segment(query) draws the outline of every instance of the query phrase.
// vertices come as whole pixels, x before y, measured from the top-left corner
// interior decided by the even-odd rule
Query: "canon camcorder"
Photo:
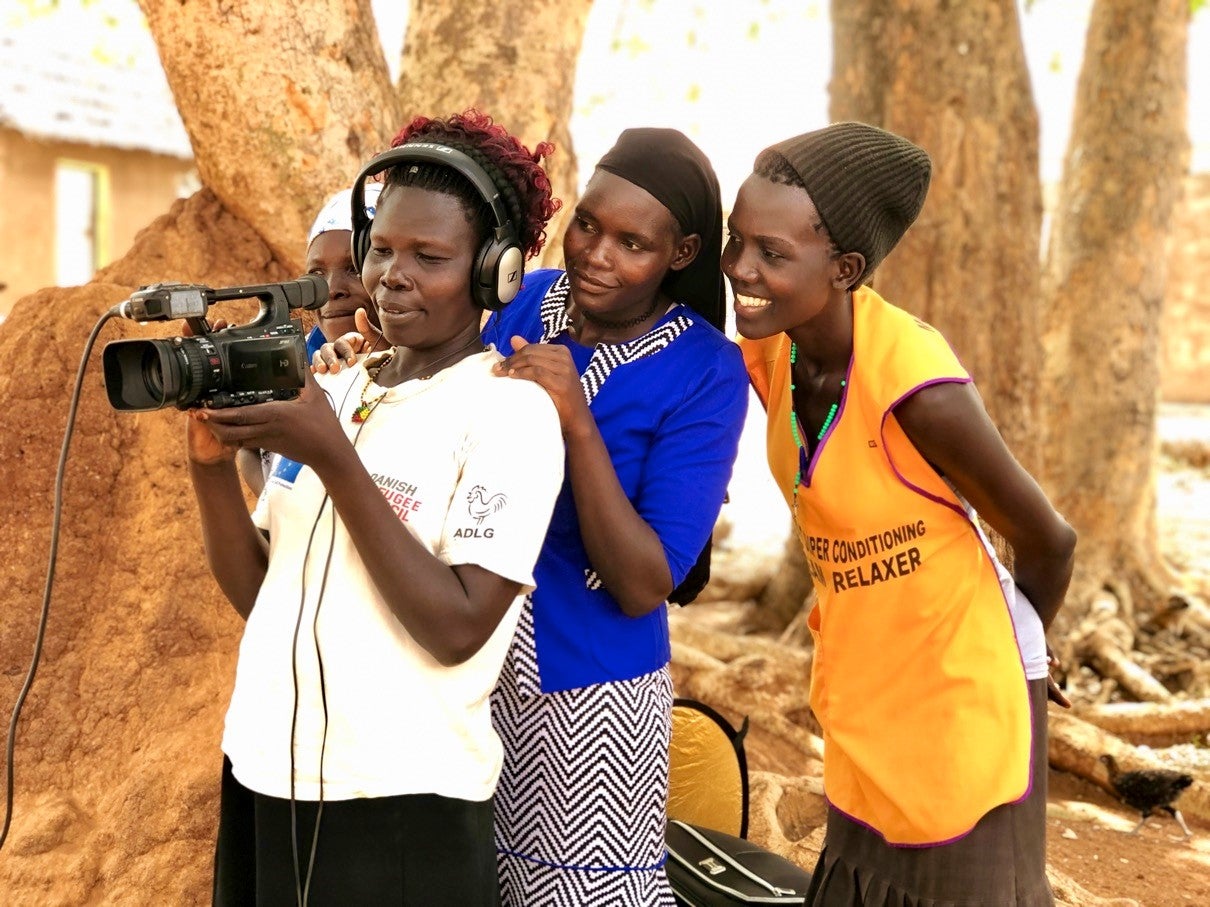
[[[184,319],[195,336],[145,340],[121,340],[108,343],[103,352],[104,379],[110,404],[118,411],[150,411],[175,406],[181,409],[200,407],[222,408],[295,398],[304,384],[308,361],[301,323],[289,313],[298,308],[317,310],[328,300],[328,286],[322,278],[310,274],[290,282],[216,289],[200,285],[164,283],[143,287],[116,308],[117,314],[140,322]],[[205,317],[210,306],[218,301],[258,298],[261,308],[254,321],[218,330],[211,329]]]

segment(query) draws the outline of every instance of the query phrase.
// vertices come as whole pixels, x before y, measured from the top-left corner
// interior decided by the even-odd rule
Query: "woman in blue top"
[[[518,296],[486,324],[483,338],[511,356],[496,368],[502,375],[539,382],[556,402],[567,447],[565,479],[535,571],[536,590],[527,601],[492,704],[493,722],[505,745],[505,762],[495,797],[495,829],[503,902],[506,906],[615,904],[636,907],[674,904],[663,867],[672,689],[666,601],[686,577],[709,539],[729,482],[749,395],[740,350],[723,336],[724,294],[721,272],[721,207],[717,179],[701,150],[675,129],[627,129],[597,166],[563,239],[566,271],[546,270],[527,275]],[[338,370],[342,359],[352,362],[358,338],[353,334],[317,356],[316,371]]]
[[[496,796],[496,838],[504,904],[623,904],[633,907],[673,904],[663,867],[671,700],[667,598],[688,573],[709,538],[725,494],[748,401],[741,354],[723,335],[724,299],[720,269],[721,209],[717,180],[702,151],[675,129],[630,129],[600,161],[562,241],[567,270],[529,274],[517,298],[488,322],[483,337],[511,357],[496,366],[500,373],[540,383],[556,403],[567,447],[566,477],[535,573],[536,589],[529,598],[493,700],[493,720],[505,744],[505,764]]]

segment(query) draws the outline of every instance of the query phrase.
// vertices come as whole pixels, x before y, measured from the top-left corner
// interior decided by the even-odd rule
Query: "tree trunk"
[[[797,532],[792,530],[785,544],[781,563],[758,598],[758,622],[755,629],[779,631],[786,630],[800,613],[813,592],[813,587],[801,541]]]
[[[401,123],[400,107],[385,64],[369,0],[317,0],[298,15],[281,15],[280,8],[265,4],[202,0],[185,3],[140,0],[192,146],[202,183],[213,191],[225,208],[252,226],[281,259],[298,271],[305,255],[304,237],[323,198],[350,182],[364,161],[384,148]]]
[[[1045,475],[1057,505],[1079,532],[1078,573],[1073,598],[1082,602],[1111,575],[1129,580],[1137,610],[1144,613],[1161,601],[1168,581],[1157,555],[1155,517],[1156,410],[1159,381],[1159,320],[1166,283],[1165,244],[1186,165],[1186,55],[1189,12],[1188,0],[1164,0],[1142,5],[1126,0],[1098,0],[1093,6],[1044,282],[1047,310],[1046,329],[1045,410],[1049,427]]]
[[[1038,171],[1038,127],[1014,0],[964,4],[923,4],[913,0],[835,0],[832,4],[834,55],[830,110],[833,120],[861,120],[903,135],[928,150],[935,164],[929,196],[920,217],[875,275],[874,286],[889,300],[936,326],[947,338],[974,377],[991,414],[1018,458],[1030,469],[1038,462],[1035,407],[1036,379],[1041,355],[1038,305],[1041,198]]]
[[[0,863],[0,889],[5,903],[144,903],[158,891],[173,903],[208,903],[218,802],[221,729],[242,627],[205,567],[183,452],[181,415],[172,410],[138,415],[114,413],[104,398],[97,351],[87,372],[67,471],[57,578],[43,658],[16,736],[14,821]],[[179,280],[220,286],[289,279],[298,274],[307,228],[324,196],[350,180],[365,159],[384,147],[403,121],[366,2],[309,4],[305,21],[219,0],[167,3],[142,2],[191,140],[205,188],[141,232],[130,252],[82,288],[46,290],[20,300],[0,330],[0,352],[11,362],[38,364],[0,374],[0,481],[10,506],[0,526],[0,581],[5,607],[0,614],[0,698],[13,703],[28,667],[39,612],[50,531],[54,472],[66,418],[69,382],[94,319],[143,282]],[[496,92],[513,92],[504,81],[469,89],[452,70],[422,84],[461,93],[515,125]],[[535,109],[569,109],[574,59],[550,85],[536,83],[523,99]],[[180,324],[138,327],[124,321],[101,335],[145,338],[180,333]],[[475,32],[485,50],[514,40],[508,20],[494,18]],[[413,25],[412,44],[452,41],[465,56],[464,33],[418,34]],[[418,108],[439,113],[438,99],[418,98]]]
[[[473,106],[492,116],[532,148],[540,141],[553,141],[557,150],[546,165],[555,194],[565,205],[547,228],[548,243],[538,260],[546,265],[558,265],[562,258],[559,240],[577,197],[578,169],[569,129],[577,61],[592,0],[413,0],[404,50],[399,92],[404,116],[450,114]]]

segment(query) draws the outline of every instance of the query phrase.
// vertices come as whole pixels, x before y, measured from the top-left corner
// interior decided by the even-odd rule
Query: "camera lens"
[[[151,411],[173,406],[186,409],[208,391],[214,390],[221,381],[221,369],[213,369],[209,363],[213,353],[203,349],[199,338],[178,338],[168,340],[135,340],[113,341],[106,345],[103,354],[103,366],[108,397],[114,409],[124,411]]]
[[[156,350],[150,346],[143,351],[141,365],[141,371],[144,387],[150,399],[154,399],[166,402],[163,390],[163,365]]]

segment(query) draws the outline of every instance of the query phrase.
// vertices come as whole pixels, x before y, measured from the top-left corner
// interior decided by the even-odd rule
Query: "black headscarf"
[[[673,128],[627,128],[596,166],[644,189],[671,211],[685,235],[698,234],[701,238],[701,249],[692,263],[684,269],[668,274],[662,287],[674,300],[685,303],[722,331],[725,324],[725,294],[720,262],[722,245],[722,210],[719,184],[710,162],[699,148],[682,133]]]

